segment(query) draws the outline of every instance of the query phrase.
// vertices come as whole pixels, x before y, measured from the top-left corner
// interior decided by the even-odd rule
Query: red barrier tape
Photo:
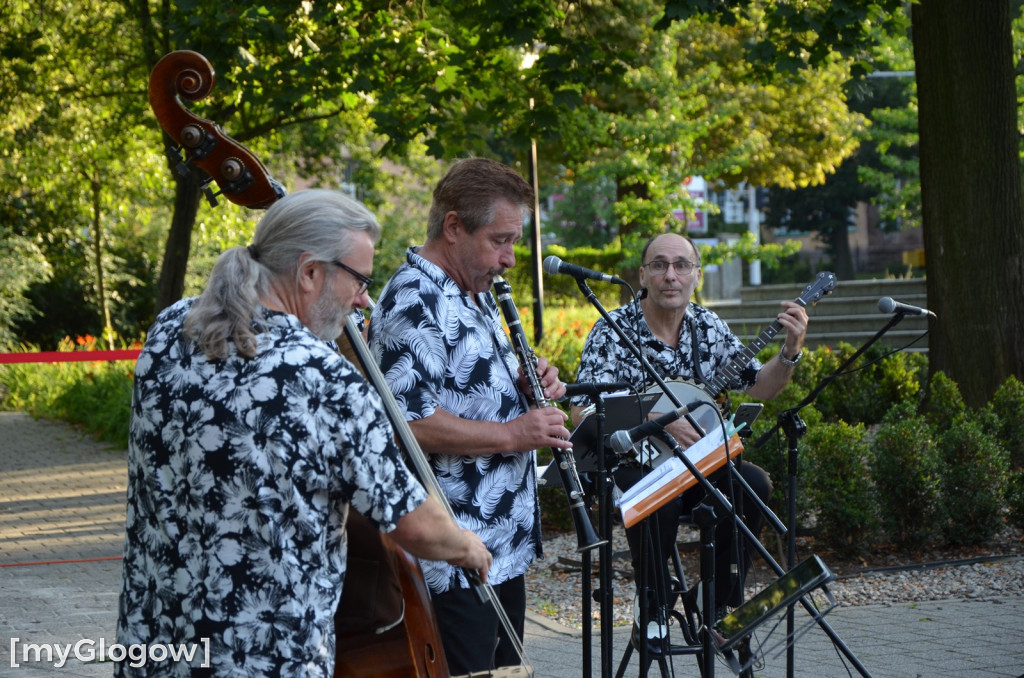
[[[102,557],[78,559],[61,560],[39,561],[0,564],[0,568],[9,567],[19,567],[43,565],[68,564],[94,562],[117,560],[121,560],[123,556],[110,556],[108,557]]]
[[[0,364],[43,362],[67,362],[136,360],[140,353],[139,349],[124,350],[78,351],[60,351],[25,353],[0,353]]]

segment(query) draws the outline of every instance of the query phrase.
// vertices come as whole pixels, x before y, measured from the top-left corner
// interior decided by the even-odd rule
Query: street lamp
[[[534,319],[534,345],[539,344],[543,338],[543,282],[542,255],[537,148],[535,135],[531,131],[530,142],[529,172],[534,194],[534,203],[532,207],[531,223],[532,227],[531,250],[531,269],[533,273]],[[539,50],[543,45],[536,45],[522,55],[520,67],[521,72],[527,70],[535,64],[539,57]],[[529,97],[529,108],[532,113],[534,107],[534,97]]]

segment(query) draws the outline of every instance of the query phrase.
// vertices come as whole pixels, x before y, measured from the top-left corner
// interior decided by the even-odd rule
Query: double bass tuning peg
[[[184,177],[188,175],[191,170],[190,166],[190,161],[186,156],[183,160],[182,148],[172,143],[168,143],[165,147],[164,153],[173,164],[175,171],[179,176]]]
[[[218,204],[216,197],[221,192],[214,192],[211,187],[212,179],[210,179],[203,184],[201,188],[203,194],[206,198],[211,207],[216,207]]]

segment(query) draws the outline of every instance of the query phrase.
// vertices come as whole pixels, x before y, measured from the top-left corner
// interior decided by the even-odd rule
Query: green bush
[[[851,425],[841,421],[822,424],[807,432],[803,453],[808,457],[806,487],[808,501],[817,521],[817,539],[843,556],[853,556],[863,553],[874,544],[878,524],[876,516],[874,492],[868,467],[869,446],[865,427],[860,424]]]
[[[553,255],[577,265],[618,276],[623,256],[621,249],[611,246],[601,249],[585,247],[569,250],[556,244],[545,248],[544,257]],[[591,307],[572,276],[565,275],[549,275],[545,273],[543,277],[545,308],[577,308]],[[503,274],[512,287],[515,300],[520,307],[532,307],[534,298],[533,285],[533,269],[530,250],[525,244],[515,247],[516,265]],[[587,284],[607,311],[619,306],[620,286],[600,283]]]
[[[990,404],[991,411],[996,420],[995,434],[997,439],[1009,453],[1009,462],[1011,470],[1018,470],[1024,468],[1024,384],[1015,377],[1011,375],[996,392]]]
[[[763,402],[764,409],[752,427],[751,441],[744,450],[744,458],[758,465],[770,474],[774,487],[769,504],[781,517],[786,515],[789,467],[789,430],[798,430],[801,424],[805,430],[811,430],[820,425],[823,416],[813,403],[795,412],[795,408],[803,401],[816,382],[815,376],[821,363],[821,357],[828,349],[819,349],[815,351],[806,350],[804,357],[791,382],[772,400]],[[807,456],[803,449],[803,439],[798,435],[796,444],[797,484],[796,500],[798,521],[804,523],[808,517],[804,486],[806,475]],[[758,354],[758,359],[765,363],[778,353],[778,347],[772,346]],[[732,394],[733,407],[742,402],[761,402],[741,394]],[[761,448],[753,445],[770,432],[775,433]]]
[[[1020,528],[1024,528],[1024,468],[1020,468],[1011,472],[1006,487],[1006,502],[1008,509],[1008,516],[1010,523]]]
[[[113,362],[97,362],[32,363],[7,365],[0,368],[0,381],[4,395],[0,405],[3,409],[24,412],[38,418],[58,419],[79,425],[102,440],[116,444],[123,449],[127,447],[134,363],[129,361]]]
[[[117,444],[122,449],[126,449],[128,445],[130,412],[133,384],[134,362],[121,362],[107,364],[77,381],[54,400],[54,407],[60,419],[81,424],[101,440]]]
[[[744,459],[759,466],[769,473],[774,488],[768,505],[785,521],[789,520],[787,498],[789,474],[789,440],[786,429],[803,425],[804,430],[815,430],[821,423],[821,414],[811,405],[799,411],[794,418],[789,410],[800,400],[787,403],[780,402],[781,396],[765,404],[765,408],[753,427],[753,434],[743,453]],[[802,524],[809,519],[809,509],[805,491],[808,463],[808,454],[801,436],[796,441],[797,486],[796,497],[797,520]],[[754,447],[760,438],[773,430],[774,434],[762,447]],[[786,430],[780,426],[779,415],[785,419]],[[790,394],[793,398],[799,394],[795,391]]]
[[[975,418],[953,417],[953,423],[939,435],[938,446],[943,467],[942,480],[942,532],[947,542],[953,545],[967,545],[984,543],[1002,528],[1002,512],[1008,469],[1008,453]]]
[[[816,399],[796,413],[810,432],[825,422],[877,424],[894,404],[905,402],[916,403],[920,395],[920,380],[928,367],[926,357],[920,354],[898,353],[886,356],[868,368],[849,372],[830,381],[819,393]],[[824,346],[805,351],[805,356],[790,382],[776,398],[768,402],[754,427],[754,440],[778,425],[780,414],[787,413],[798,405],[856,351],[850,344],[841,344],[834,349]],[[757,449],[747,448],[746,457],[769,472],[775,484],[771,505],[778,510],[785,506],[786,478],[788,474],[788,442],[784,431],[779,430],[775,443]],[[801,499],[803,480],[806,473],[805,455],[799,451],[803,444],[798,441],[798,515],[801,521],[806,517],[806,503]],[[854,367],[882,357],[885,350],[881,349],[863,355]],[[768,347],[757,356],[765,363],[779,351],[778,347]],[[752,399],[739,395],[734,397],[734,404]]]
[[[871,425],[879,423],[893,404],[909,401],[916,402],[920,391],[922,375],[927,371],[927,359],[923,354],[903,352],[887,355],[887,348],[876,345],[867,350],[845,373],[831,380],[816,399],[815,404],[827,421],[841,421]],[[827,378],[857,351],[852,345],[844,342],[832,349],[820,346],[811,357],[809,369],[800,368],[805,373],[798,377],[810,391],[823,379]]]
[[[905,402],[896,406],[887,414],[875,436],[871,458],[871,475],[877,491],[879,517],[883,530],[897,549],[912,550],[925,546],[935,536],[937,528],[935,518],[940,508],[940,465],[934,431],[912,403]]]
[[[967,416],[967,410],[965,402],[956,383],[951,380],[944,372],[939,371],[932,376],[929,382],[924,403],[924,410],[927,421],[937,432],[942,433],[959,420]]]

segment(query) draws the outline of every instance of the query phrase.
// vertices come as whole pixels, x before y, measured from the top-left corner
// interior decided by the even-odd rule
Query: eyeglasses
[[[366,292],[373,282],[373,279],[364,275],[341,262],[333,259],[331,263],[332,263],[346,271],[356,278],[361,284],[357,296]]]
[[[699,264],[683,259],[670,262],[662,260],[655,260],[643,265],[648,268],[652,275],[661,276],[666,274],[670,265],[678,276],[682,276],[688,273],[693,269],[698,268]]]

